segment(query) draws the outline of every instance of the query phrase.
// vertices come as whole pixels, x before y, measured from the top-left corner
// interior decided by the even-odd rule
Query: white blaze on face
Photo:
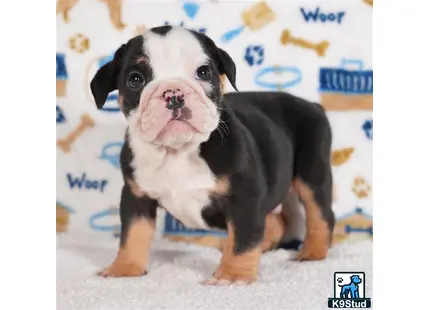
[[[180,78],[194,80],[195,72],[198,67],[206,63],[209,59],[196,37],[191,33],[185,29],[180,27],[173,27],[166,35],[162,36],[152,32],[146,33],[144,37],[144,51],[150,60],[150,64],[153,71],[155,81],[160,80],[166,80]],[[209,90],[211,85],[204,82],[200,85]]]
[[[192,33],[181,27],[174,27],[166,35],[160,35],[148,31],[144,36],[143,51],[148,58],[152,71],[153,79],[142,91],[138,110],[129,117],[130,127],[135,129],[143,141],[163,145],[177,149],[188,143],[200,144],[209,138],[211,132],[217,128],[219,120],[219,114],[215,103],[205,95],[213,88],[210,82],[196,79],[196,70],[200,67],[209,63],[209,57],[204,51],[198,40]],[[180,108],[175,113],[180,116],[181,120],[172,120],[173,111],[167,108],[165,99],[161,96],[168,90],[175,90],[184,95],[184,108]],[[130,134],[134,135],[134,129],[130,129]]]

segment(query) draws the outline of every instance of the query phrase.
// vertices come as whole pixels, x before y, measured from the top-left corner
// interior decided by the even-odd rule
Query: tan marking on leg
[[[235,282],[239,284],[248,284],[256,280],[258,271],[261,253],[260,245],[241,254],[235,255],[233,251],[235,244],[235,237],[234,228],[232,224],[228,222],[227,227],[228,235],[224,243],[220,265],[219,266],[211,279],[204,281],[204,284],[211,285],[217,285],[230,284]]]
[[[278,245],[282,238],[285,232],[286,228],[286,221],[282,215],[283,214],[277,214],[271,213],[266,216],[265,232],[264,239],[260,245],[263,253],[270,250],[274,248]]]
[[[148,195],[147,194],[147,193],[141,190],[135,181],[130,179],[127,179],[127,183],[129,186],[133,195],[136,197],[141,198]]]
[[[215,187],[210,191],[210,196],[221,196],[226,195],[229,191],[230,187],[230,183],[228,177],[224,176],[219,178],[216,181]]]
[[[306,216],[306,236],[302,246],[297,257],[297,260],[316,260],[323,259],[327,256],[330,243],[330,231],[327,222],[323,219],[320,206],[318,204],[315,200],[313,191],[304,183],[297,178],[294,182],[295,189],[302,201],[305,208]]]
[[[124,245],[119,250],[116,259],[111,265],[98,274],[101,276],[106,277],[127,277],[140,276],[146,273],[148,267],[150,246],[155,232],[155,222],[144,218],[141,218],[134,220],[130,226]]]

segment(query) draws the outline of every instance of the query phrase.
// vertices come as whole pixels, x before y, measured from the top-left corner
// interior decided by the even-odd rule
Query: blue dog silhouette
[[[340,298],[345,298],[358,299],[359,297],[359,288],[358,283],[359,285],[362,281],[362,280],[358,275],[354,275],[350,277],[351,281],[349,284],[343,285],[338,284],[341,288]]]

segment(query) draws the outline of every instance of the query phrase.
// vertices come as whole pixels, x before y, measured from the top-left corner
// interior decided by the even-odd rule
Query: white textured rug
[[[327,299],[333,296],[333,272],[338,271],[364,271],[366,275],[366,297],[372,297],[372,242],[366,241],[340,245],[331,249],[328,259],[323,261],[299,263],[291,260],[295,251],[278,250],[263,255],[260,270],[260,281],[249,286],[238,286],[214,287],[199,285],[200,281],[210,276],[215,269],[220,259],[220,252],[214,249],[179,243],[173,243],[159,239],[154,242],[149,273],[141,278],[108,279],[100,278],[95,275],[102,267],[110,263],[115,257],[119,241],[104,237],[99,238],[92,236],[74,235],[62,235],[57,237],[57,310],[75,309],[84,310],[97,309],[108,310],[131,309],[150,310],[167,309],[215,309],[219,310],[252,309],[282,310],[293,309],[327,309]]]

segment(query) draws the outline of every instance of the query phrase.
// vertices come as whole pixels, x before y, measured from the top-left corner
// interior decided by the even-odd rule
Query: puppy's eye
[[[203,65],[198,68],[196,72],[196,78],[201,80],[206,81],[210,80],[212,73],[211,68],[207,65]]]
[[[145,81],[145,80],[142,74],[138,72],[133,72],[128,76],[127,83],[128,87],[134,89],[142,87]]]

